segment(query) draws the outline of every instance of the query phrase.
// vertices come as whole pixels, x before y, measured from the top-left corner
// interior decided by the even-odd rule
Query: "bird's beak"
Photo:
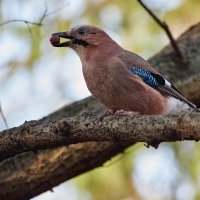
[[[55,47],[66,47],[70,46],[71,42],[71,39],[74,39],[74,37],[69,35],[67,32],[60,32],[52,34],[51,38],[50,39],[51,44]],[[69,41],[60,43],[60,38],[63,38],[70,39]]]

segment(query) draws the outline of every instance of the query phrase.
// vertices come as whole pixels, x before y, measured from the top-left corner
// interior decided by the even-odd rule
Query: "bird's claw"
[[[126,116],[139,115],[139,112],[133,111],[117,110],[115,113],[115,115],[120,116]]]
[[[113,112],[115,111],[109,110],[104,111],[106,112],[101,113],[98,117],[98,118],[101,122],[105,117],[116,114]]]

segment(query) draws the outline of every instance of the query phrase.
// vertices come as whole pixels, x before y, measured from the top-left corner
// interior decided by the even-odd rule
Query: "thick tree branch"
[[[70,178],[74,177],[84,172],[101,165],[112,156],[124,150],[125,146],[108,142],[104,142],[100,143],[90,142],[90,144],[86,143],[74,145],[70,145],[69,148],[65,147],[59,148],[52,150],[45,150],[33,153],[24,153],[4,161],[0,165],[0,199],[27,199],[35,196]],[[185,58],[188,60],[188,64],[184,65],[176,59],[173,48],[170,46],[167,47],[149,61],[155,67],[178,87],[186,97],[198,105],[200,105],[200,89],[200,69],[199,65],[200,61],[200,24],[197,25],[192,27],[178,39],[178,43],[181,48]],[[81,113],[87,111],[87,112],[98,113],[102,111],[102,107],[91,97],[84,100],[65,107],[41,120],[44,123],[58,121],[65,117],[70,117]]]
[[[52,187],[61,183],[73,177],[83,173],[94,168],[102,165],[105,161],[110,159],[113,156],[123,151],[128,145],[113,144],[109,142],[95,143],[91,142],[77,145],[71,145],[66,148],[59,148],[55,150],[38,152],[37,155],[34,153],[27,153],[16,156],[15,159],[9,159],[3,162],[0,166],[0,199],[13,200],[26,200],[39,194],[47,190],[51,190]]]
[[[39,121],[33,121],[27,122],[19,127],[7,130],[0,133],[0,158],[1,160],[20,153],[30,151],[35,151],[42,149],[57,147],[61,146],[92,141],[100,142],[104,141],[133,143],[140,142],[145,142],[156,147],[162,142],[171,142],[185,140],[193,140],[197,141],[200,140],[200,113],[196,112],[181,112],[173,115],[147,116],[134,116],[120,117],[112,116],[106,117],[102,120],[96,116],[85,113],[74,117],[64,118],[55,122],[42,123]]]

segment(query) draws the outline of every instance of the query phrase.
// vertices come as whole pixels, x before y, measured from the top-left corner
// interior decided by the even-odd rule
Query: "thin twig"
[[[48,16],[54,14],[59,11],[63,9],[64,8],[70,4],[68,3],[64,4],[63,6],[56,9],[46,14],[46,16]]]
[[[162,26],[162,28],[166,33],[178,57],[184,61],[185,60],[183,55],[180,49],[177,44],[177,43],[172,35],[172,34],[167,24],[165,24],[167,23],[163,21],[163,23],[148,7],[141,1],[143,0],[138,0],[138,1],[142,6],[152,17],[161,28]]]
[[[47,1],[45,1],[45,9],[42,16],[41,17],[39,21],[39,23],[41,26],[43,21],[47,15],[48,8]]]
[[[11,19],[13,20],[8,20],[1,23],[0,22],[0,26],[3,26],[10,23],[17,22],[21,22],[27,24],[39,26],[41,26],[41,23],[39,22],[31,22],[26,20],[20,19]]]
[[[47,13],[48,9],[48,6],[46,1],[45,3],[45,9],[43,13],[38,22],[32,22],[27,20],[21,19],[13,19],[5,21],[1,23],[0,22],[0,26],[3,26],[11,23],[18,22],[25,23],[27,25],[42,26],[42,23],[47,16],[54,14],[59,11],[66,7],[66,6],[70,4],[66,4],[61,7],[58,8],[51,12]]]
[[[1,115],[7,129],[9,128],[7,121],[5,117],[2,109],[1,102],[0,103],[0,115]]]
[[[32,30],[30,26],[31,25],[27,23],[26,26],[27,24],[27,28],[29,32],[31,38],[33,41],[33,35]]]

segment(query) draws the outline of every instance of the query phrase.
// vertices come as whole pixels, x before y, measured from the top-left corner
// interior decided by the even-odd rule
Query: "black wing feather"
[[[162,76],[158,74],[156,74],[148,70],[145,70],[141,68],[133,66],[135,67],[129,67],[130,72],[131,72],[136,75],[143,79],[143,81],[147,84],[160,92],[161,92],[169,96],[171,96],[180,100],[186,103],[190,106],[194,108],[196,108],[196,106],[185,98],[175,87],[174,85],[173,85],[166,79]]]

